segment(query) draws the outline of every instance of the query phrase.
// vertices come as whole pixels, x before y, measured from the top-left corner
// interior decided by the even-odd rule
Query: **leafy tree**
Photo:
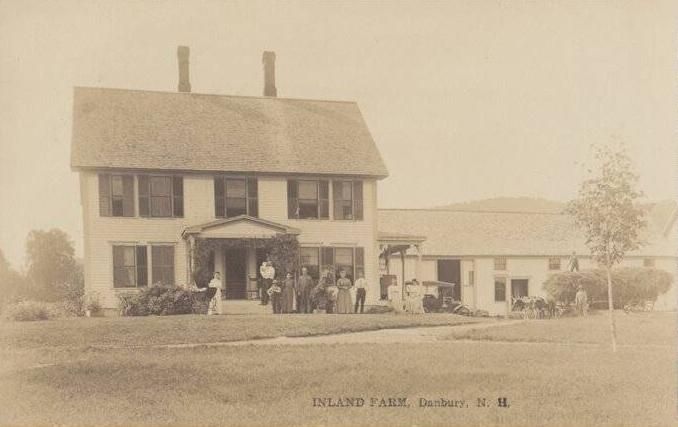
[[[34,230],[28,233],[26,245],[27,274],[31,284],[31,292],[36,299],[48,301],[55,301],[64,297],[67,288],[81,286],[82,282],[82,273],[74,257],[74,246],[67,233],[59,229],[52,229],[48,231]]]
[[[587,244],[595,260],[605,268],[607,279],[609,314],[612,350],[616,352],[616,326],[614,318],[613,292],[611,274],[612,267],[622,261],[626,253],[639,248],[643,242],[640,236],[641,229],[645,227],[644,212],[638,205],[638,200],[643,194],[637,189],[638,177],[633,171],[631,159],[622,145],[616,147],[608,146],[594,146],[594,158],[599,164],[599,168],[595,174],[591,171],[592,177],[582,182],[578,192],[578,198],[568,203],[567,212],[573,216],[578,227],[583,230]]]
[[[24,276],[14,270],[6,259],[1,250],[0,251],[0,307],[21,297],[26,292],[26,281]]]
[[[266,242],[269,257],[276,271],[276,277],[284,278],[286,273],[291,273],[296,276],[299,265],[300,250],[298,241],[296,236],[287,234],[277,234]]]

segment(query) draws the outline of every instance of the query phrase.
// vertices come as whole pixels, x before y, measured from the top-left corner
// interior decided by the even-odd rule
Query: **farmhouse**
[[[155,283],[193,285],[198,249],[209,241],[208,269],[222,272],[226,299],[256,302],[259,267],[266,256],[263,243],[280,234],[296,236],[301,246],[300,261],[316,279],[321,269],[346,270],[351,280],[361,272],[368,281],[367,304],[384,304],[385,286],[394,276],[400,284],[412,278],[454,283],[453,297],[493,313],[506,313],[511,295],[538,294],[547,273],[560,270],[571,250],[587,253],[567,217],[555,214],[476,212],[459,212],[444,210],[377,210],[377,184],[389,174],[356,102],[277,98],[274,52],[263,52],[264,88],[262,97],[192,94],[189,78],[189,49],[178,47],[179,78],[178,93],[75,87],[71,166],[79,174],[84,233],[84,270],[86,290],[97,293],[104,308],[114,313],[121,295]],[[653,232],[651,245],[629,258],[630,263],[675,269],[676,259],[668,238],[674,231]]]

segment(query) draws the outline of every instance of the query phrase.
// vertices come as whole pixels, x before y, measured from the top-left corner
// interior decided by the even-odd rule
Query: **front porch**
[[[259,267],[267,258],[267,249],[270,241],[278,234],[299,235],[299,230],[284,225],[244,215],[186,228],[183,234],[188,246],[188,272],[191,283],[201,287],[206,286],[214,272],[220,272],[223,286],[222,300],[259,301],[258,282],[260,280]],[[258,311],[249,304],[223,304],[235,310],[233,314],[252,313]]]

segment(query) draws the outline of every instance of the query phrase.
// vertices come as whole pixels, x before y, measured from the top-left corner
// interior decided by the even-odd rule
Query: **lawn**
[[[554,321],[536,321],[482,330],[488,339],[462,340],[449,339],[427,344],[341,344],[278,346],[199,347],[187,349],[142,347],[105,349],[79,346],[77,338],[53,347],[36,345],[38,338],[13,341],[17,344],[8,355],[22,359],[0,373],[0,425],[93,424],[270,425],[480,425],[567,425],[652,426],[676,425],[675,348],[660,345],[669,334],[675,333],[675,316],[654,314],[620,321],[620,334],[626,346],[613,355],[605,345],[594,345],[605,337],[590,330],[606,331],[605,316]],[[366,402],[365,407],[313,407],[313,398],[362,397]],[[464,400],[465,408],[419,407],[419,398]],[[409,407],[372,407],[370,398],[406,397]],[[59,329],[46,323],[27,324],[26,334],[33,336],[42,324],[44,336]],[[278,330],[291,327],[291,319],[268,317]],[[507,397],[510,407],[502,408],[496,405],[498,397]],[[477,407],[477,398],[486,398],[491,407]],[[97,319],[100,330],[110,319]],[[137,324],[155,324],[153,319],[143,319]],[[557,345],[575,341],[595,344]],[[628,328],[638,328],[638,333],[621,332]],[[41,358],[43,365],[28,365]],[[71,334],[81,329],[70,325]],[[516,342],[520,334],[527,343]],[[213,323],[221,327],[222,318]]]

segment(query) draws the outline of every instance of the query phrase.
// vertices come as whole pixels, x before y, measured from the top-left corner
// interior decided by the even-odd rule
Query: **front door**
[[[247,290],[246,258],[247,250],[243,248],[239,249],[226,249],[225,251],[225,299],[246,299],[247,293],[246,288]]]
[[[461,301],[461,275],[460,260],[438,260],[437,264],[438,280],[441,281],[455,284],[455,288],[441,288],[441,294],[446,297],[452,297],[453,300],[457,301]]]

